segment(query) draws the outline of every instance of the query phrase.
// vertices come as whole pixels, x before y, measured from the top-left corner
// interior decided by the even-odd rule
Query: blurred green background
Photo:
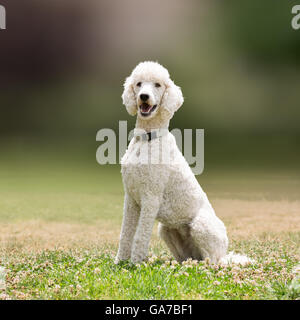
[[[7,30],[0,30],[0,158],[2,190],[27,183],[33,187],[37,180],[29,180],[38,175],[39,185],[46,177],[51,178],[56,187],[65,183],[63,172],[67,171],[70,184],[76,184],[84,177],[93,177],[103,185],[109,182],[110,174],[102,174],[104,169],[96,161],[96,151],[99,144],[96,140],[96,132],[102,128],[117,129],[119,120],[128,120],[128,130],[134,127],[135,119],[129,116],[121,102],[122,86],[125,79],[138,62],[146,60],[158,61],[169,70],[172,78],[182,89],[185,99],[184,105],[175,115],[171,123],[171,128],[205,128],[205,168],[202,177],[223,174],[229,176],[233,172],[241,172],[241,178],[245,186],[252,178],[251,172],[261,173],[278,183],[277,176],[289,176],[298,181],[300,156],[299,146],[300,128],[300,32],[291,28],[292,7],[298,1],[274,0],[221,1],[213,0],[192,1],[174,0],[157,1],[76,0],[28,1],[0,0],[7,10]],[[79,177],[75,182],[70,178],[73,174]],[[298,194],[292,183],[289,189]],[[109,166],[119,170],[119,165]]]

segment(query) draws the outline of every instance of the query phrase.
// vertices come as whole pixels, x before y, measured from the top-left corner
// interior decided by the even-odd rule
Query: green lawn
[[[175,262],[158,238],[155,230],[153,235],[149,262],[138,265],[127,263],[115,266],[113,262],[117,247],[122,217],[123,191],[119,166],[104,167],[87,165],[79,161],[51,161],[46,157],[44,161],[9,161],[3,160],[0,169],[0,299],[295,299],[300,297],[299,268],[299,246],[300,242],[299,223],[299,176],[293,172],[277,173],[214,171],[209,169],[199,179],[217,211],[226,224],[230,240],[230,250],[245,254],[254,259],[255,263],[244,267],[212,265],[207,262],[188,261],[182,265]]]

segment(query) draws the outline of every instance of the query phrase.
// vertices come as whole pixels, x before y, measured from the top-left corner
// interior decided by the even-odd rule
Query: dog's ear
[[[137,111],[137,106],[135,96],[133,89],[132,81],[131,77],[127,77],[124,84],[124,90],[122,96],[123,103],[125,106],[129,114],[133,116],[136,115]]]
[[[180,108],[184,101],[184,99],[180,87],[176,86],[173,81],[169,79],[166,90],[165,91],[162,102],[162,107],[166,109],[171,115],[171,116]]]

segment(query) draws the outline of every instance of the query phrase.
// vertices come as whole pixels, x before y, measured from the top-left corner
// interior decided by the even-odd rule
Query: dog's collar
[[[152,130],[149,132],[145,132],[145,130],[141,129],[134,129],[134,136],[137,140],[137,141],[141,140],[142,141],[150,141],[163,136],[165,135],[169,132],[168,129],[160,129]]]

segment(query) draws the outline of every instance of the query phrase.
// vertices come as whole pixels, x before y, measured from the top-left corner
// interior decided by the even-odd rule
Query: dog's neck
[[[161,113],[158,113],[154,118],[148,119],[141,119],[138,115],[137,117],[136,124],[135,128],[144,130],[147,132],[151,132],[152,130],[163,129],[168,129],[170,119],[163,117]]]

